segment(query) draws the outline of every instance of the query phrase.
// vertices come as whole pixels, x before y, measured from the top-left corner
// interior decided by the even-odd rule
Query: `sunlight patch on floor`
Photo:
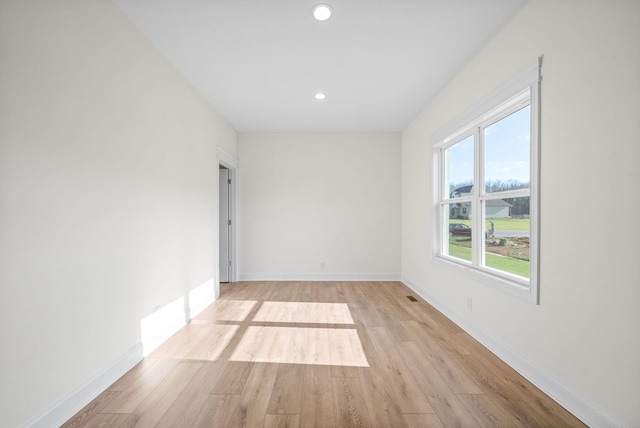
[[[369,367],[365,354],[356,329],[303,328],[281,327],[249,326],[231,357],[230,361],[262,362],[322,365],[347,366]]]
[[[238,325],[202,324],[188,324],[153,352],[150,356],[156,358],[163,358],[216,361],[230,342],[236,333],[239,327]]]
[[[200,320],[223,321],[230,321],[243,322],[258,302],[250,300],[217,300],[199,314],[195,319]]]

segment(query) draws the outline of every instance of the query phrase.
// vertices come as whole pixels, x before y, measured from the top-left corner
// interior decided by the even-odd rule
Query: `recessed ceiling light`
[[[326,98],[326,94],[320,92],[315,94],[314,97],[317,100],[324,100]]]
[[[329,5],[325,4],[319,4],[315,6],[312,8],[314,18],[319,21],[325,21],[329,19],[331,17],[332,13],[332,9]]]

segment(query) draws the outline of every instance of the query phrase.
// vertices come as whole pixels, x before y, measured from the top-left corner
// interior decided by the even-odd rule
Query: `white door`
[[[228,169],[220,167],[219,172],[219,261],[220,282],[229,282],[231,276],[230,267],[231,269],[230,239],[231,224],[230,211],[230,175]]]

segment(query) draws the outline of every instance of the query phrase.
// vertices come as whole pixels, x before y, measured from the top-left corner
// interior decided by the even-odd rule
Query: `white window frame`
[[[491,286],[522,298],[535,304],[539,304],[539,250],[540,238],[539,233],[540,211],[539,207],[540,189],[540,92],[542,56],[512,79],[431,136],[432,194],[432,256],[433,260]],[[478,166],[483,165],[484,155],[484,142],[483,129],[530,104],[531,120],[530,149],[530,188],[492,194],[485,193],[483,170]],[[486,200],[510,198],[529,197],[530,209],[530,274],[528,279],[484,266],[484,252],[481,248],[484,244],[485,228],[484,214],[481,210]],[[448,245],[448,236],[445,232],[448,216],[443,215],[444,207],[450,208],[449,188],[445,189],[446,180],[445,173],[444,150],[472,135],[474,136],[474,184],[471,196],[455,199],[456,202],[471,202],[472,222],[473,237],[472,242],[472,261],[470,262],[445,254],[444,245]]]

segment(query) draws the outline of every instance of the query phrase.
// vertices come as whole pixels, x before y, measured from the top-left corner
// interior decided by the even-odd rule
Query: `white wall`
[[[157,308],[212,280],[217,256],[217,177],[216,144],[236,156],[237,134],[177,73],[110,1],[64,0],[39,1],[3,0],[0,9],[0,427],[17,427],[29,422],[140,343],[140,322]]]
[[[640,167],[640,143],[640,4],[636,1],[589,0],[585,1],[561,1],[531,0],[526,6],[406,129],[402,136],[402,272],[407,281],[468,325],[474,327],[548,376],[602,415],[608,414],[615,423],[639,426],[640,363],[640,248],[638,244],[637,219],[613,214],[640,211]],[[544,54],[542,91],[541,226],[541,303],[538,307],[493,289],[430,261],[430,219],[429,198],[431,182],[429,135],[524,68],[540,54]],[[466,310],[467,297],[473,297],[473,312]],[[624,224],[632,225],[631,230],[618,227]]]
[[[400,269],[400,193],[400,134],[357,134],[239,134],[240,177],[239,186],[240,234],[239,238],[240,260],[240,279],[277,279],[366,278],[379,279],[398,278]],[[325,262],[325,268],[321,269],[321,262]]]

